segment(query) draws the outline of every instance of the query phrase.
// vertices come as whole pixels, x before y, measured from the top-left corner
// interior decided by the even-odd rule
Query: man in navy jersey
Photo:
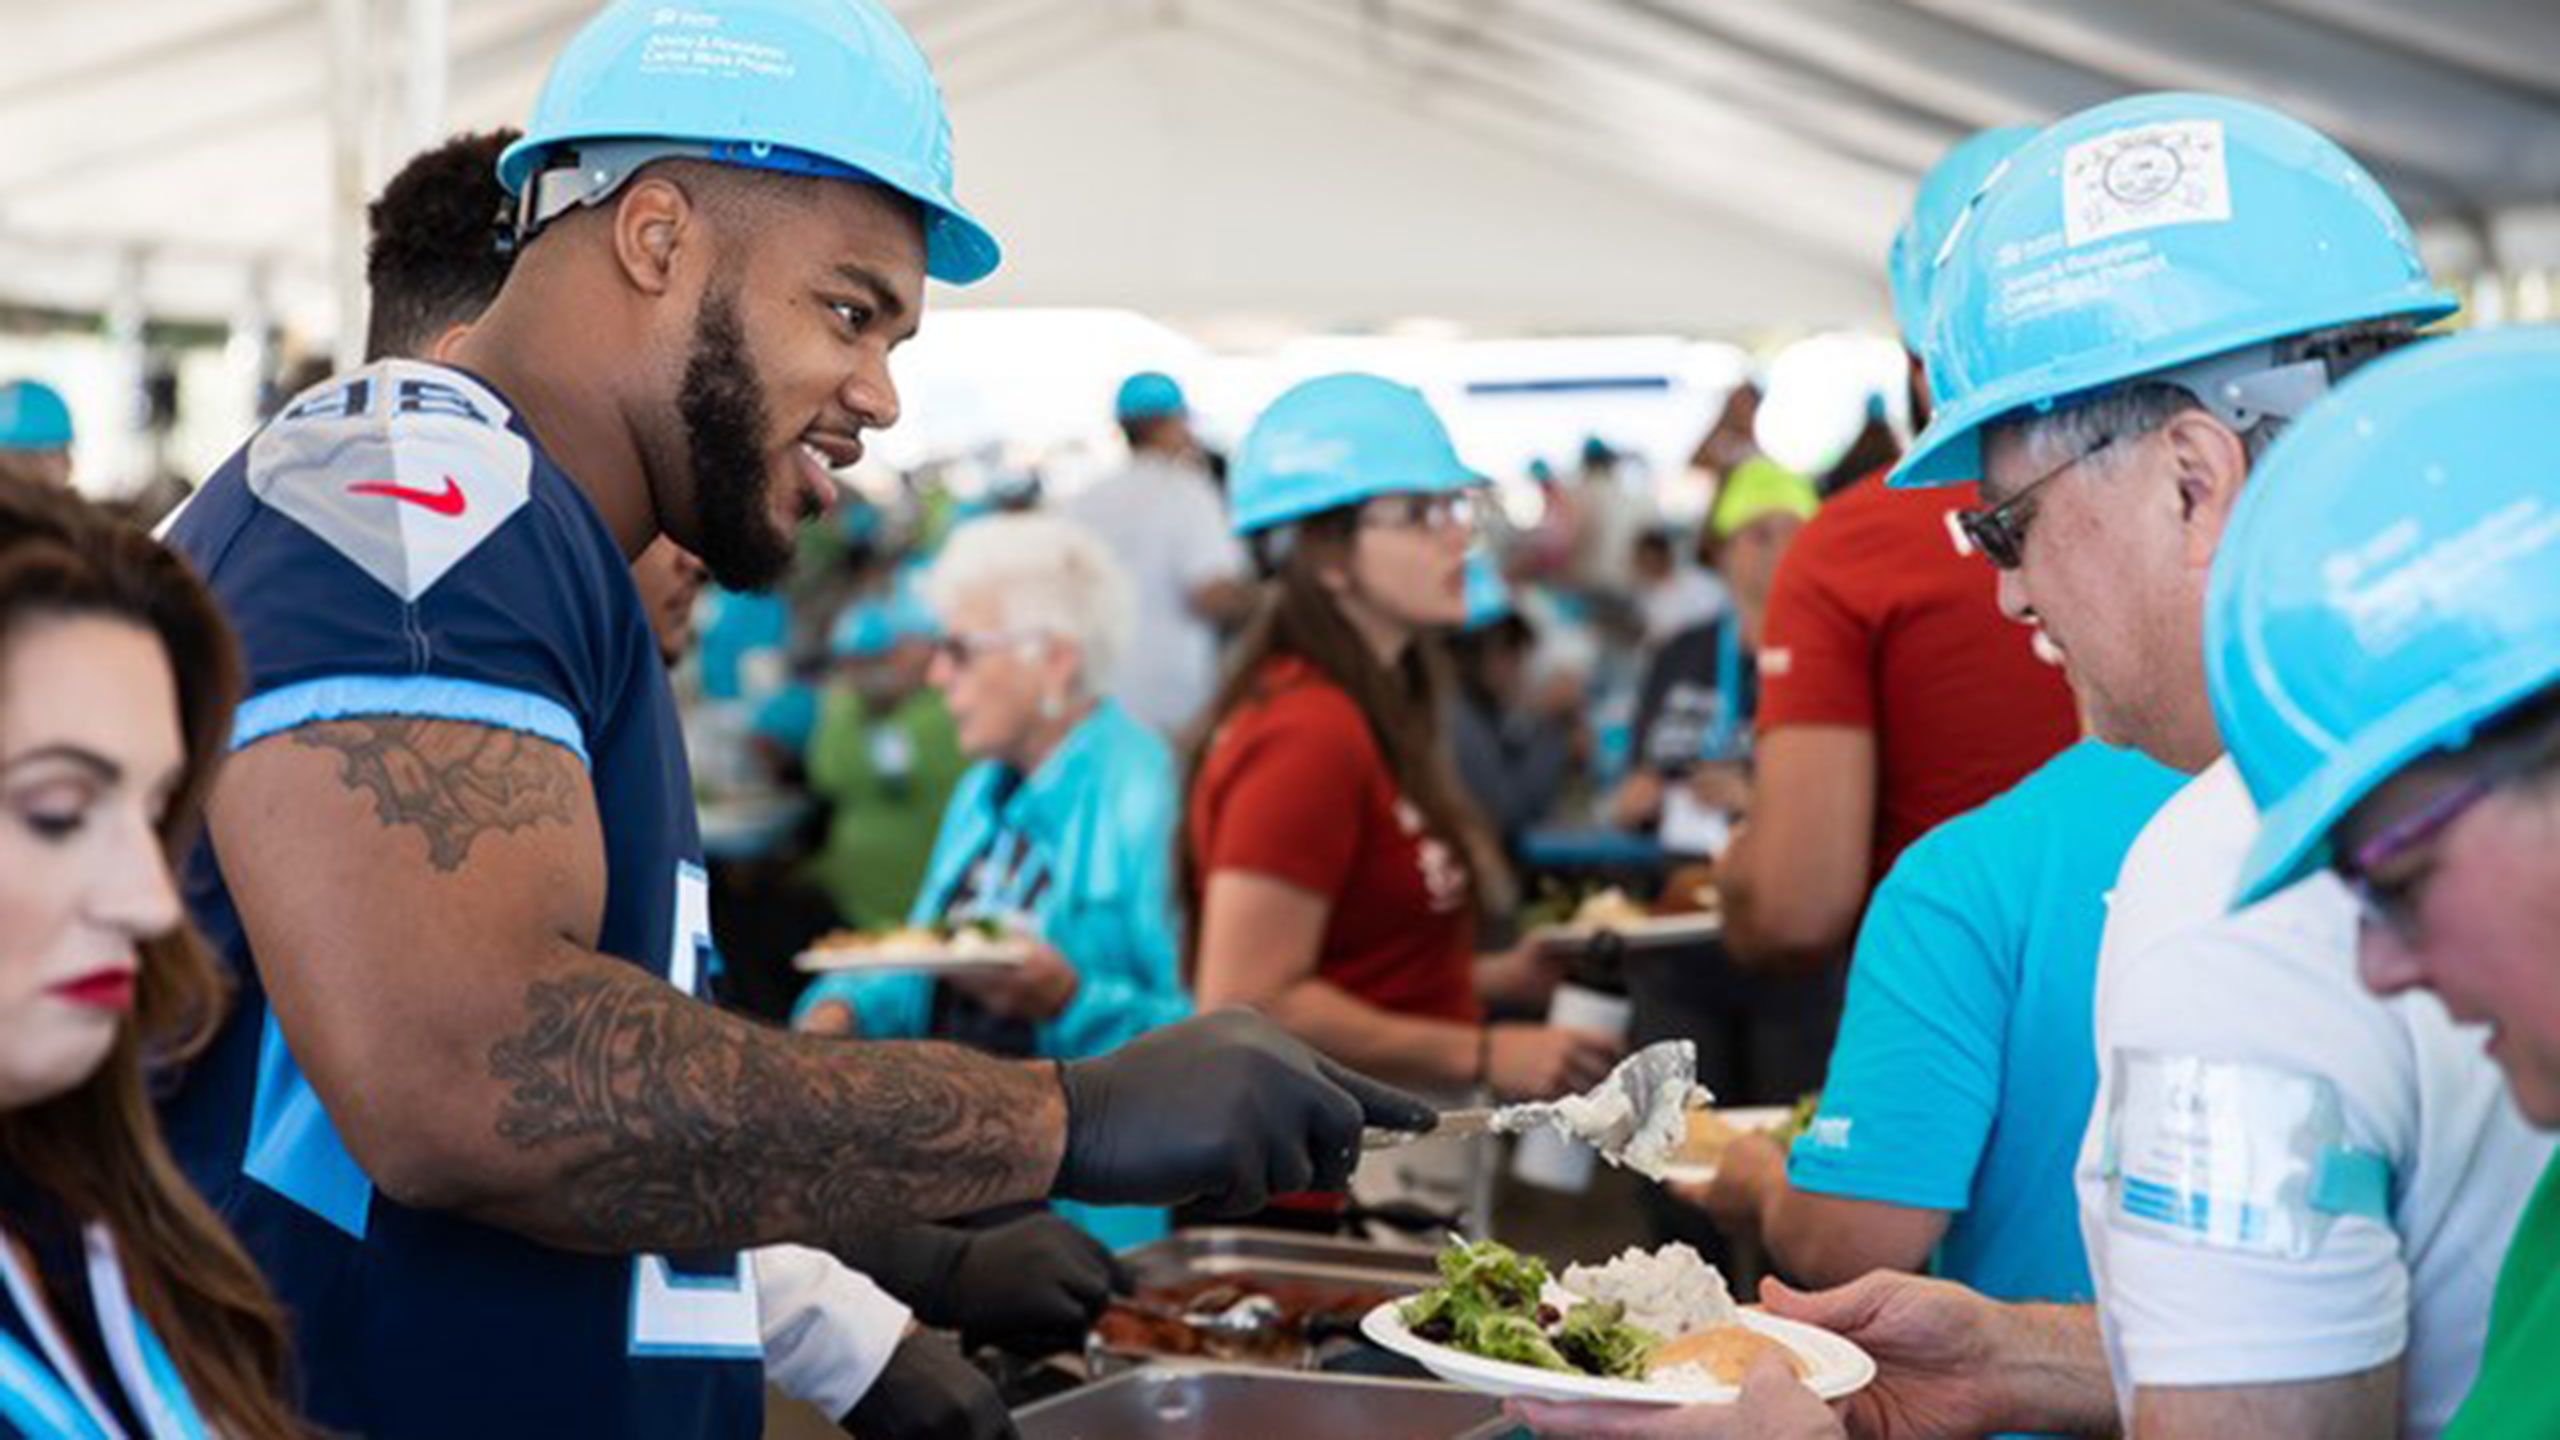
[[[521,195],[516,267],[449,367],[389,359],[305,392],[204,486],[169,535],[204,570],[240,631],[252,681],[189,890],[197,916],[240,973],[242,1003],[169,1107],[181,1157],[247,1240],[294,1313],[313,1418],[374,1437],[756,1435],[760,1413],[758,1302],[743,1248],[787,1241],[840,1249],[892,1222],[1057,1194],[1107,1203],[1257,1205],[1271,1191],[1341,1184],[1367,1122],[1425,1127],[1418,1103],[1324,1064],[1256,1019],[1215,1015],[1073,1066],[1010,1064],[940,1045],[834,1044],[770,1031],[692,1000],[707,959],[704,884],[675,712],[627,562],[663,531],[733,587],[770,583],[788,559],[790,531],[897,407],[885,360],[918,323],[926,275],[965,284],[994,268],[995,244],[950,198],[948,129],[922,56],[869,0],[624,1],[604,9],[564,53],[502,175]]]
[[[1004,1223],[982,1226],[906,1225],[869,1237],[857,1257],[860,1273],[827,1253],[791,1245],[762,1246],[753,1255],[769,1385],[819,1408],[857,1435],[898,1434],[924,1440],[969,1440],[1012,1433],[997,1388],[941,1335],[912,1323],[917,1318],[981,1342],[1036,1356],[1076,1347],[1121,1274],[1107,1249],[1053,1212],[1039,1210]],[[499,155],[521,132],[505,129],[459,136],[411,158],[368,207],[366,358],[442,358],[495,298],[514,258],[501,225],[511,206],[495,170]],[[690,612],[704,573],[699,561],[661,535],[631,567],[663,661],[673,668],[693,646]]]

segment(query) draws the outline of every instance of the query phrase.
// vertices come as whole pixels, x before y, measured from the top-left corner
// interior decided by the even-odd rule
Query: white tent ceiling
[[[2040,120],[2133,88],[2206,87],[2268,98],[2331,130],[2377,168],[2449,267],[2560,261],[2560,4],[2544,0],[1378,0],[892,0],[935,60],[953,104],[963,194],[1007,242],[1007,269],[962,302],[1131,306],[1216,336],[1442,316],[1481,329],[1736,332],[1772,325],[1875,322],[1883,310],[1878,258],[1919,171],[1949,142],[1979,124]],[[379,181],[420,135],[515,121],[526,111],[547,59],[593,6],[575,0],[0,0],[0,302],[91,312],[135,292],[151,315],[222,321],[260,291],[306,329],[332,323],[331,25],[372,27],[354,101],[366,117],[363,184]],[[443,32],[449,59],[421,90],[404,90],[413,37]]]

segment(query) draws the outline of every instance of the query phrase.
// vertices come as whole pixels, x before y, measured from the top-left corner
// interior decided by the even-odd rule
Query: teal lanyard
[[[92,1304],[113,1366],[139,1365],[139,1378],[118,1372],[98,1379],[124,1384],[149,1440],[207,1440],[208,1430],[160,1339],[131,1303],[121,1270],[109,1251],[91,1250],[89,1272]],[[96,1417],[46,1359],[30,1352],[13,1337],[0,1332],[0,1417],[29,1437],[66,1440],[111,1440],[121,1429]],[[7,1268],[8,1300],[40,1334],[40,1317],[28,1309],[39,1302],[37,1291],[11,1255],[0,1250],[0,1267]],[[119,1361],[119,1338],[130,1355]]]
[[[106,1440],[106,1435],[90,1417],[77,1398],[43,1363],[7,1334],[0,1334],[0,1415],[27,1437],[62,1437],[66,1440]]]
[[[1735,759],[1737,736],[1745,719],[1742,700],[1742,650],[1737,619],[1729,614],[1717,627],[1716,680],[1717,706],[1716,718],[1702,748],[1701,759],[1716,761]]]

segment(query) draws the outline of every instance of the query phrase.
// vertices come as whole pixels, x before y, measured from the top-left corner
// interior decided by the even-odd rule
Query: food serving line
[[[1818,1394],[1845,1395],[1873,1378],[1872,1361],[1841,1337],[1734,1305],[1722,1278],[1685,1244],[1629,1252],[1603,1266],[1569,1265],[1561,1274],[1498,1243],[1450,1238],[1437,1255],[1350,1239],[1238,1228],[1188,1229],[1125,1254],[1136,1290],[1106,1311],[1077,1366],[1090,1382],[1019,1408],[1015,1422],[1029,1440],[1114,1440],[1118,1437],[1265,1434],[1351,1434],[1436,1440],[1513,1434],[1499,1410],[1503,1396],[1683,1403],[1732,1399],[1742,1371],[1761,1350],[1777,1349]],[[1706,1110],[1688,1041],[1662,1042],[1631,1055],[1600,1087],[1556,1102],[1447,1114],[1452,1130],[1515,1134],[1550,1125],[1573,1133],[1609,1160],[1663,1179],[1712,1172],[1714,1150],[1741,1125],[1785,1116]]]
[[[1732,1305],[1722,1278],[1685,1244],[1630,1251],[1606,1267],[1572,1266],[1554,1277],[1541,1260],[1453,1232],[1440,1252],[1283,1229],[1190,1228],[1122,1254],[1134,1287],[1101,1315],[1083,1351],[1016,1369],[1005,1386],[1026,1440],[1337,1433],[1430,1440],[1522,1434],[1500,1414],[1504,1396],[1692,1403],[1732,1398],[1741,1369],[1757,1348],[1776,1343],[1817,1392],[1844,1395],[1872,1378],[1873,1364],[1845,1339]],[[1550,1102],[1445,1112],[1434,1136],[1557,1133],[1656,1181],[1705,1182],[1733,1135],[1801,1123],[1785,1106],[1711,1110],[1691,1040],[1673,1038],[1638,1049],[1592,1091]],[[1639,963],[1680,953],[1680,968],[1719,937],[1711,889],[1663,914],[1604,887],[1567,900],[1536,928],[1547,941],[1618,973],[1620,1004]],[[827,936],[800,960],[803,969],[968,969],[1018,963],[1018,943],[991,925]],[[1667,1274],[1692,1289],[1690,1310],[1653,1308]],[[1375,1133],[1370,1148],[1398,1145],[1412,1135]],[[1473,1218],[1489,1213],[1489,1184],[1477,1195]]]

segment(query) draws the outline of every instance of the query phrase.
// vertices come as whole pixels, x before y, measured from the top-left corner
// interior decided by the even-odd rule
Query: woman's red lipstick
[[[129,1011],[135,1002],[136,972],[122,969],[103,969],[53,987],[53,993],[73,1003],[119,1013]]]

